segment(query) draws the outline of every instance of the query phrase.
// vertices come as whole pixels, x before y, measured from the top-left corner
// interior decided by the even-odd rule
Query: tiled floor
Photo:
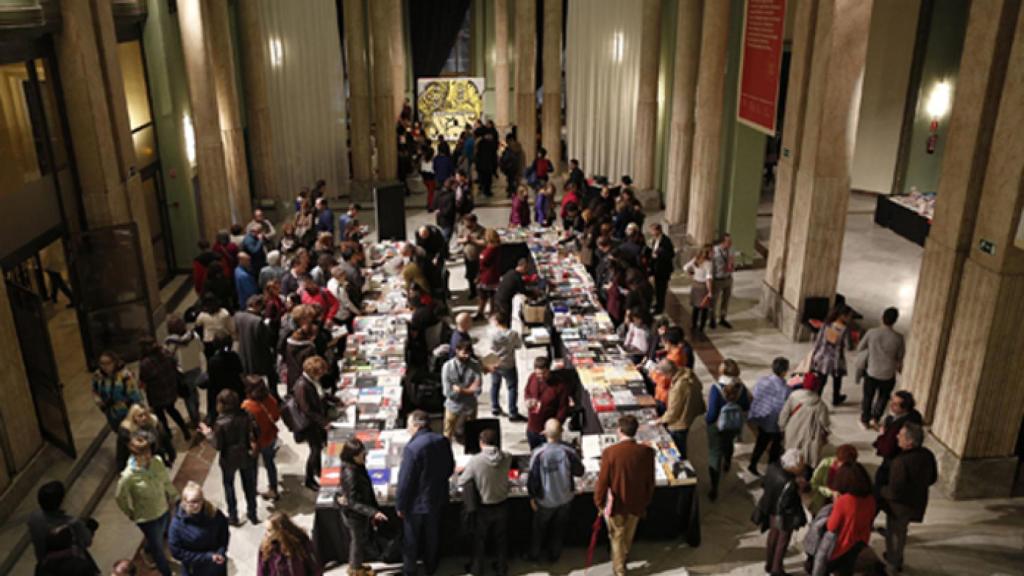
[[[912,527],[906,562],[908,574],[1024,574],[1024,499],[953,502],[934,492],[925,524]],[[733,472],[724,477],[720,499],[713,505],[702,495],[703,544],[694,550],[679,542],[636,542],[631,564],[637,574],[714,574],[749,575],[762,573],[764,539],[749,522],[751,507],[759,494],[758,481],[743,471],[752,445],[748,436],[739,444]],[[848,219],[839,289],[872,325],[884,307],[896,304],[904,314],[897,328],[908,329],[921,249],[872,224],[870,214],[855,209]],[[756,313],[763,270],[747,270],[737,273],[732,316],[734,330],[710,332],[711,341],[723,356],[735,358],[740,364],[748,384],[767,371],[773,357],[783,354],[795,362],[807,352],[809,345],[789,342]],[[278,467],[283,476],[284,496],[273,508],[292,513],[300,525],[312,526],[313,494],[300,487],[306,450],[283,431],[284,445],[278,456]],[[133,555],[141,534],[114,507],[111,488],[95,514],[102,526],[93,551],[104,569],[117,558]],[[855,407],[860,397],[859,387],[849,385],[850,402],[834,412],[834,443],[852,442],[862,450],[861,457],[870,467],[878,464],[869,447],[873,436],[858,429]],[[255,574],[256,551],[264,527],[247,525],[232,530],[229,574]],[[511,574],[583,574],[584,553],[583,549],[567,549],[558,565],[543,568],[517,561],[512,564]],[[690,436],[690,456],[705,482],[706,437],[703,425],[699,423]],[[503,422],[504,445],[515,451],[526,451],[521,427]],[[223,506],[220,472],[214,464],[204,484],[209,499]],[[485,227],[505,224],[507,207],[477,209]],[[440,574],[461,574],[464,557],[444,559]],[[599,548],[592,575],[610,574],[607,552]],[[797,537],[786,567],[798,573],[802,557]],[[433,217],[411,209],[407,221],[409,231]],[[460,264],[451,272],[454,291],[466,288]],[[683,302],[687,301],[688,283],[680,278],[671,288]],[[712,380],[707,366],[698,361],[697,374],[707,389]],[[521,379],[525,381],[529,353],[519,358]],[[30,562],[22,562],[14,574],[30,574]],[[486,331],[480,326],[473,331],[485,346]],[[260,501],[260,517],[265,518],[272,508]],[[113,458],[106,445],[96,460]],[[876,535],[871,542],[874,550],[882,550],[882,542]],[[864,208],[868,199],[860,198],[852,204]],[[343,574],[343,568],[334,568],[330,574]],[[265,474],[260,472],[260,485],[265,486]],[[88,415],[91,403],[80,411]],[[456,309],[468,304],[459,299]],[[413,201],[422,205],[421,197],[414,196]]]

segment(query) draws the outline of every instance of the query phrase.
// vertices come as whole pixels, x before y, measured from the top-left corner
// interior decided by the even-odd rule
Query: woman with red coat
[[[857,558],[861,550],[868,545],[875,516],[876,505],[872,490],[872,484],[869,474],[863,466],[856,462],[849,462],[842,465],[835,473],[833,484],[834,491],[840,495],[835,500],[827,524],[827,531],[835,535],[835,543],[827,562],[826,571],[844,576],[853,574]]]
[[[490,301],[493,310],[493,298],[501,278],[499,249],[501,241],[496,229],[488,229],[485,233],[486,245],[479,256],[479,271],[477,279],[478,285],[478,308],[474,318],[479,320],[484,318],[485,309]]]

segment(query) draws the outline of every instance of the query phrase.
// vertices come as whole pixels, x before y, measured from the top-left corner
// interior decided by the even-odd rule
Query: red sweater
[[[830,559],[837,559],[848,551],[858,542],[868,544],[875,515],[875,504],[874,497],[870,495],[859,497],[849,494],[842,494],[835,501],[827,523],[827,530],[837,534],[836,544]]]
[[[569,393],[568,388],[563,382],[555,385],[543,381],[534,374],[531,374],[526,387],[524,397],[528,399],[536,399],[539,404],[536,408],[529,410],[528,417],[527,430],[538,434],[543,433],[545,424],[548,419],[554,418],[563,423],[568,416],[569,410]]]
[[[500,281],[501,272],[500,274],[499,250],[497,246],[491,245],[487,245],[480,254],[480,267],[478,279],[479,283],[486,286],[495,287]]]
[[[317,293],[311,294],[306,290],[301,290],[301,302],[307,305],[316,304],[320,305],[323,312],[323,322],[333,319],[337,314],[339,307],[339,302],[328,290],[320,289]]]

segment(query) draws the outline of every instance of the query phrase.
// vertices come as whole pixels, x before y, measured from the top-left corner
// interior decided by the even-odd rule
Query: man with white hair
[[[259,271],[258,284],[260,291],[264,289],[267,283],[272,280],[280,280],[285,271],[281,264],[281,255],[279,250],[271,250],[266,257],[266,265]]]
[[[791,447],[783,454],[778,462],[770,463],[764,475],[764,491],[757,504],[754,516],[762,532],[767,531],[765,571],[773,575],[785,573],[783,563],[793,532],[806,524],[806,516],[800,497],[801,488],[806,482],[804,475],[806,467],[801,450]]]
[[[563,538],[574,494],[573,476],[582,476],[584,468],[580,455],[570,446],[562,441],[562,425],[557,419],[551,418],[545,422],[544,431],[546,443],[535,449],[531,456],[528,488],[531,506],[534,511],[530,549],[527,558],[533,561],[539,560],[542,542],[547,541],[547,561],[557,562],[561,554]]]

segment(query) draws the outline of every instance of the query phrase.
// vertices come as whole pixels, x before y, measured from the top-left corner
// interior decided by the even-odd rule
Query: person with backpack
[[[821,450],[828,441],[830,425],[828,408],[822,400],[820,394],[824,380],[814,376],[805,378],[803,387],[790,393],[779,415],[778,426],[783,432],[784,446],[786,450],[799,449],[807,466],[816,467],[821,459]]]
[[[708,497],[712,502],[717,499],[720,476],[722,471],[728,472],[731,464],[736,437],[741,433],[744,421],[744,413],[750,409],[750,396],[745,386],[740,379],[740,368],[734,359],[725,359],[719,366],[719,379],[713,384],[709,393],[706,416],[708,445],[708,457],[711,488]]]
[[[229,523],[237,528],[241,523],[238,516],[234,479],[236,471],[240,473],[247,509],[247,516],[252,525],[258,524],[256,496],[256,459],[254,455],[257,442],[257,426],[249,414],[241,409],[239,396],[233,389],[223,389],[216,398],[218,416],[213,427],[201,425],[201,430],[212,442],[219,455],[218,462],[221,469],[224,491],[228,509]]]
[[[808,522],[801,500],[800,494],[805,486],[804,477],[806,466],[798,450],[788,450],[776,461],[770,462],[763,480],[764,491],[755,508],[752,519],[762,533],[767,532],[765,570],[772,575],[785,574],[783,564],[792,534]]]

